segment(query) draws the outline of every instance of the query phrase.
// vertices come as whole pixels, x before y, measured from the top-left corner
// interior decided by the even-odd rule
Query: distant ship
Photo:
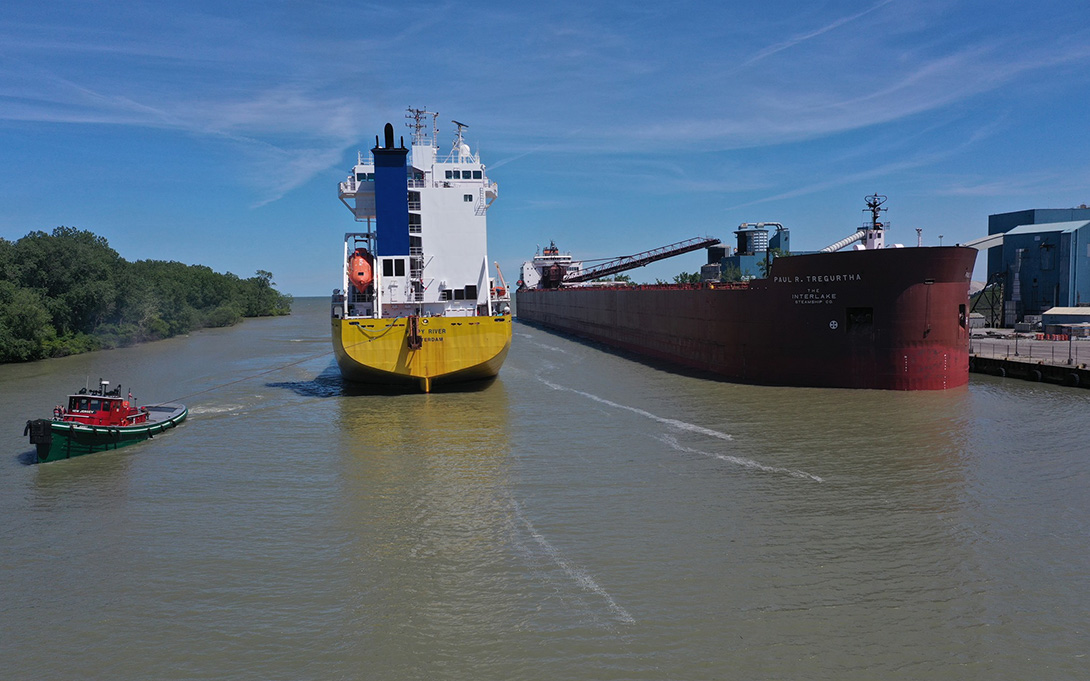
[[[334,291],[332,302],[332,343],[342,376],[353,382],[403,385],[429,393],[436,385],[496,377],[509,350],[512,334],[509,292],[497,267],[500,285],[490,276],[487,253],[486,213],[498,195],[498,186],[487,177],[483,164],[464,139],[465,124],[454,121],[457,131],[452,150],[444,157],[439,155],[437,113],[409,108],[408,117],[413,131],[411,153],[402,143],[395,147],[393,125],[385,124],[383,145],[378,142],[368,155],[360,154],[351,175],[339,187],[339,197],[365,229],[345,234],[341,288]]]
[[[591,280],[699,246],[697,239],[622,259],[605,267],[586,268],[553,245],[523,265],[515,303],[519,320],[587,339],[723,380],[768,385],[909,390],[951,389],[968,383],[968,289],[978,251],[965,246],[905,247],[885,243],[885,227],[879,218],[885,196],[867,196],[871,221],[852,235],[818,253],[777,257],[767,265],[767,277],[747,281],[673,285],[634,286],[617,283],[589,284]]]

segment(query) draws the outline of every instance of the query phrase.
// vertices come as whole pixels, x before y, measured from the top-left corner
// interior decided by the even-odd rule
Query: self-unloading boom
[[[711,246],[721,243],[721,239],[709,237],[696,237],[632,255],[618,257],[600,264],[569,275],[565,276],[562,283],[580,283],[634,269],[654,262]]]

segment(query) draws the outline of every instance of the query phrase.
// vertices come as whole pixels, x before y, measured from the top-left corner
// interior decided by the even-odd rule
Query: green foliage
[[[88,231],[62,226],[49,233],[34,231],[14,243],[0,238],[0,362],[27,361],[170,337],[203,327],[232,325],[246,317],[290,314],[291,297],[277,292],[270,272],[259,270],[254,277],[244,280],[231,273],[219,274],[204,266],[188,266],[181,263],[149,260],[128,263],[104,239]]]
[[[768,278],[770,267],[775,258],[780,257],[785,257],[791,254],[779,248],[773,248],[768,250],[768,254],[766,260],[759,260],[757,264],[759,274],[761,278]]]
[[[609,282],[628,283],[632,283],[631,276],[626,274],[618,274],[611,277],[607,277],[599,278],[592,281],[596,282]]]
[[[722,270],[720,274],[720,281],[725,282],[737,282],[742,280],[743,274],[741,270],[738,266],[731,264],[727,264]]]
[[[698,284],[702,282],[702,278],[700,272],[696,272],[690,273],[682,272],[673,277],[673,283],[678,284]]]

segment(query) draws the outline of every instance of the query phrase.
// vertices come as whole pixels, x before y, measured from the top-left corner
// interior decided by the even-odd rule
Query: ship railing
[[[421,210],[421,201],[408,201],[408,210],[412,210],[419,211]]]
[[[410,178],[407,182],[407,188],[425,188],[425,180],[421,179],[414,179]]]

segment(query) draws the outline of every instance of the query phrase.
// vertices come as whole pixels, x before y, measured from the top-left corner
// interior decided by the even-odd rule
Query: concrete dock
[[[1041,338],[1039,333],[1018,333],[1005,329],[990,329],[974,332],[970,342],[970,372],[1078,387],[1090,388],[1090,339],[1069,337],[1064,340]]]

